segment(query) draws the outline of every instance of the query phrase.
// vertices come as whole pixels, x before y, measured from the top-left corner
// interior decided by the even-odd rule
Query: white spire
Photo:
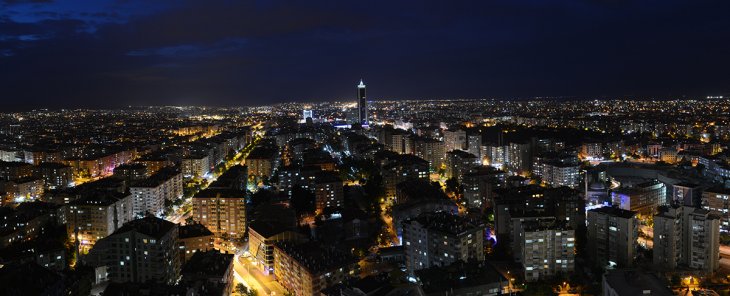
[[[365,85],[362,79],[361,79],[359,84],[358,87],[359,88],[365,88]]]

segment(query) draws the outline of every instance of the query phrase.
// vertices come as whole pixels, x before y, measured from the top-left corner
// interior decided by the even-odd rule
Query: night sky
[[[730,1],[674,0],[580,0],[384,1],[180,1],[124,0],[46,1],[0,0],[0,112],[38,108],[115,107],[127,105],[178,105],[187,104],[221,106],[261,105],[275,102],[355,99],[357,81],[365,79],[371,99],[484,98],[507,98],[545,96],[649,96],[658,97],[701,96],[730,93]]]

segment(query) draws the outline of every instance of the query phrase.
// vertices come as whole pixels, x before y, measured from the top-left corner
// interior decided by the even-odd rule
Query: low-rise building
[[[666,191],[666,185],[658,181],[657,180],[645,182],[629,187],[622,187],[612,190],[610,194],[613,204],[623,209],[638,212],[642,214],[650,215],[654,213],[658,206],[667,204]]]

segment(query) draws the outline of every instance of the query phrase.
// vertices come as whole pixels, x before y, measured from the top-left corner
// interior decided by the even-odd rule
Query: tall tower
[[[366,96],[366,87],[361,78],[359,85],[357,86],[358,90],[358,105],[359,117],[359,121],[362,126],[368,126],[368,110]]]

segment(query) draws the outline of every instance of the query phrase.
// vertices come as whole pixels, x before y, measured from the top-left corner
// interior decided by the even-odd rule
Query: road
[[[400,243],[393,220],[391,216],[386,214],[386,212],[388,205],[384,203],[381,203],[381,218],[385,224],[387,233],[380,233],[381,242],[380,247],[388,247],[393,246],[401,244]]]
[[[181,213],[182,212],[176,212],[173,214],[167,217],[167,220],[174,223],[178,224],[185,225],[185,223],[186,219],[192,216],[192,210]]]
[[[249,259],[242,256],[236,255],[234,258],[234,272],[235,284],[242,283],[249,288],[257,290],[260,295],[270,295],[274,296],[278,295],[281,296],[285,294],[286,290],[279,283],[274,280],[273,276],[267,276],[261,273],[259,269],[254,266]]]

